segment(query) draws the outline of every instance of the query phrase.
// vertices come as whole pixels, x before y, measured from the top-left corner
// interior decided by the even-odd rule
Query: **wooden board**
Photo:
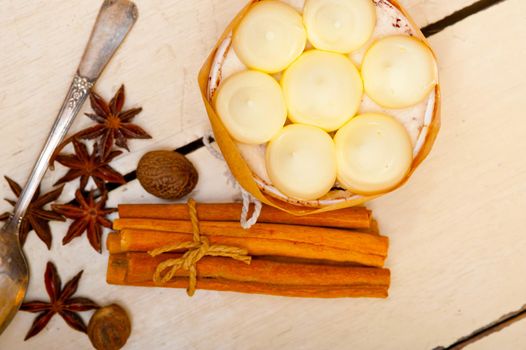
[[[492,350],[497,349],[516,350],[520,350],[524,349],[524,344],[526,344],[526,320],[521,320],[502,330],[465,347],[465,350]]]
[[[422,27],[438,21],[451,14],[476,2],[476,0],[455,0],[439,1],[405,0],[404,1],[400,1],[410,13],[417,24]]]
[[[194,299],[187,298],[184,291],[107,286],[104,281],[107,256],[93,252],[83,237],[62,248],[60,240],[68,225],[52,224],[55,235],[51,252],[32,233],[25,247],[31,260],[32,277],[27,299],[44,298],[43,271],[46,260],[56,261],[64,282],[82,268],[85,272],[78,295],[90,296],[103,304],[118,301],[127,307],[133,318],[134,330],[127,349],[273,349],[277,348],[296,349],[428,349],[449,344],[523,305],[526,293],[525,268],[526,241],[524,237],[526,197],[526,164],[517,154],[526,147],[524,111],[526,107],[526,64],[520,59],[526,55],[525,1],[509,0],[461,21],[429,39],[438,55],[444,95],[443,129],[432,155],[404,188],[371,204],[383,232],[391,237],[392,245],[388,264],[393,272],[393,286],[389,300],[309,300],[198,291]],[[131,143],[133,152],[122,156],[114,166],[125,173],[133,169],[138,158],[148,149],[166,148],[173,149],[202,136],[207,126],[196,83],[196,72],[225,25],[245,2],[240,0],[161,1],[139,0],[140,21],[105,73],[97,89],[107,97],[123,82],[127,83],[130,106],[141,104],[145,109],[139,118],[156,139]],[[0,2],[0,114],[2,121],[0,144],[1,172],[22,181],[28,173],[66,90],[70,74],[74,71],[99,6],[98,2],[49,0],[45,2],[6,0]],[[87,338],[78,335],[57,316],[40,336],[24,344],[22,340],[34,316],[20,312],[6,333],[0,337],[0,349],[90,348]],[[227,168],[202,149],[190,155],[200,170],[201,180],[195,197],[204,201],[230,201],[240,196],[224,174]],[[420,25],[427,25],[473,1],[404,1]],[[154,201],[133,182],[111,193],[110,203]],[[47,177],[45,185],[60,177],[63,169]],[[85,126],[88,118],[79,118],[74,128]],[[515,336],[494,344],[514,344]],[[73,187],[68,187],[63,199],[71,198]],[[2,182],[1,195],[11,197]]]

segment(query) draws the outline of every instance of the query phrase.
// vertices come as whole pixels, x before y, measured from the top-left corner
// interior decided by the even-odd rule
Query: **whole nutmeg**
[[[175,200],[183,197],[190,193],[195,187],[198,181],[198,174],[194,166],[185,156],[173,151],[153,151],[145,154],[139,162],[137,170],[137,177],[140,183],[145,190],[155,196],[164,199]]]
[[[122,348],[129,338],[131,331],[131,322],[125,310],[118,305],[113,304],[99,309],[94,313],[89,322],[87,332],[90,340],[95,349],[100,350],[117,350]]]

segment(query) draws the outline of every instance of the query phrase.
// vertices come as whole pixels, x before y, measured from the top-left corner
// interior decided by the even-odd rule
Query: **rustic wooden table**
[[[145,289],[110,286],[105,283],[107,254],[97,255],[82,237],[64,248],[60,243],[67,224],[53,223],[54,240],[51,252],[31,233],[26,246],[32,275],[27,299],[44,298],[43,269],[48,259],[56,262],[64,281],[81,269],[86,270],[78,293],[94,298],[102,304],[117,301],[128,307],[135,327],[126,349],[430,349],[440,347],[456,350],[466,345],[461,338],[471,338],[468,349],[524,349],[526,345],[526,321],[521,321],[526,295],[526,165],[522,153],[526,148],[526,83],[526,0],[400,0],[424,30],[438,55],[443,89],[443,128],[432,154],[404,188],[369,204],[392,243],[388,264],[394,277],[388,300],[310,300],[200,291],[190,300],[182,290]],[[129,102],[143,105],[144,111],[136,120],[155,136],[153,141],[131,142],[132,152],[119,157],[114,166],[125,174],[133,170],[139,157],[149,149],[177,149],[201,138],[209,127],[196,83],[198,69],[227,23],[244,4],[246,0],[137,0],[141,19],[96,86],[100,93],[110,97],[123,81],[127,86]],[[50,127],[79,58],[101,2],[77,0],[1,0],[0,5],[0,172],[20,181],[24,181]],[[68,327],[59,316],[52,320],[43,333],[27,342],[22,341],[34,315],[21,312],[0,339],[0,349],[90,349],[89,340]],[[194,197],[203,201],[232,201],[240,196],[225,179],[226,166],[211,156],[197,141],[185,149],[202,175]],[[156,202],[133,181],[111,192],[110,202]],[[63,174],[63,168],[47,175],[43,185],[47,187]],[[62,200],[71,200],[74,189],[70,184],[63,193]],[[0,189],[1,197],[13,197],[3,180]],[[80,116],[73,129],[80,129],[90,121]],[[490,335],[477,341],[481,328],[489,328]]]

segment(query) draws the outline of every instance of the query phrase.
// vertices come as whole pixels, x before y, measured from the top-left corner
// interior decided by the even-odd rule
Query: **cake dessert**
[[[440,97],[436,61],[422,34],[395,0],[262,0],[252,2],[239,21],[218,45],[212,60],[205,95],[239,150],[261,192],[275,199],[304,207],[317,208],[347,203],[359,203],[396,188],[404,182],[428,153],[438,130]]]

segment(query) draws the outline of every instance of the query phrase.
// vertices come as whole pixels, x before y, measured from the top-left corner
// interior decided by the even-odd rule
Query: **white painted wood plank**
[[[494,333],[476,342],[465,347],[465,350],[493,350],[497,349],[508,350],[523,350],[526,343],[526,320],[523,319],[496,333]]]
[[[128,90],[127,98],[129,107],[140,105],[145,109],[136,119],[137,124],[145,126],[155,139],[151,142],[131,141],[131,147],[134,153],[124,155],[114,163],[123,174],[133,170],[140,155],[149,149],[163,148],[174,149],[200,137],[209,126],[197,85],[197,72],[223,29],[245,2],[237,0],[217,1],[185,1],[138,0],[140,18],[130,35],[107,68],[97,86],[97,90],[104,96],[110,98],[122,82],[127,84]],[[0,87],[1,136],[10,135],[8,142],[3,142],[0,148],[0,158],[6,173],[21,182],[25,179],[41,147],[63,99],[71,77],[75,70],[100,5],[99,1],[69,1],[53,0],[42,2],[8,0],[0,2]],[[92,122],[87,118],[80,115],[73,129],[77,130]],[[65,171],[59,168],[52,177],[56,179]]]
[[[422,27],[438,21],[451,14],[478,1],[479,0],[402,0],[399,2],[403,4],[418,25]]]
[[[523,304],[526,293],[526,281],[521,277],[525,268],[526,241],[522,238],[526,219],[522,212],[526,204],[526,165],[513,151],[526,148],[526,140],[523,136],[526,86],[523,81],[526,65],[519,58],[526,54],[526,33],[524,26],[526,3],[520,0],[508,1],[458,24],[433,38],[432,43],[439,56],[444,90],[444,129],[430,158],[403,189],[371,204],[383,230],[392,240],[389,265],[393,270],[393,286],[389,300],[304,300],[199,291],[193,299],[186,298],[184,291],[106,286],[103,279],[107,259],[91,251],[84,238],[75,240],[67,249],[60,246],[60,235],[56,234],[53,249],[50,253],[31,235],[26,248],[32,259],[33,277],[28,298],[44,297],[42,279],[44,264],[49,258],[57,261],[64,281],[80,269],[87,269],[79,292],[102,302],[122,301],[133,315],[134,329],[128,349],[206,349],[285,348],[322,349],[345,348],[368,349],[419,349],[448,344]],[[55,98],[60,101],[66,83],[60,89],[55,86],[64,79],[54,78],[60,67],[55,67],[55,75],[48,74],[49,88],[46,93],[30,89],[31,84],[16,82],[11,74],[10,85],[0,80],[0,86],[7,87],[0,94],[2,132],[13,136],[0,142],[0,158],[12,163],[2,165],[2,171],[14,170],[16,174],[25,175],[31,161],[11,154],[26,146],[16,132],[15,124],[26,130],[32,125],[25,117],[32,110],[23,99],[10,100],[12,85],[40,96],[42,109],[52,100],[49,90],[57,89]],[[20,313],[9,330],[0,339],[0,349],[52,349],[64,344],[71,348],[88,349],[90,344],[57,318],[43,334],[24,344],[22,340],[32,320],[32,315]],[[205,176],[197,193],[218,200],[229,200],[235,195],[221,175],[225,169],[202,150],[193,157]],[[115,77],[125,76],[130,89],[130,101],[140,101],[133,94],[147,92],[142,86],[147,81],[142,61],[135,61],[134,70],[125,67],[134,55],[129,52],[123,55],[120,67],[104,76],[113,78],[105,88],[110,92]],[[111,203],[152,199],[132,183],[111,198]],[[170,113],[152,115],[158,124],[152,132],[160,142],[171,142],[170,133],[164,139],[155,134],[171,123],[164,124]],[[34,129],[24,154],[35,154],[40,146],[32,149],[39,137]],[[0,2],[0,16],[9,10],[14,1]],[[180,1],[175,5],[189,9],[199,3]],[[220,7],[234,14],[238,1]],[[133,144],[137,158],[148,146],[139,146],[140,142]],[[191,66],[196,58],[189,55],[180,67]],[[154,79],[147,85],[152,89],[166,87]],[[6,62],[11,57],[0,50],[0,67]],[[56,17],[44,25],[56,28],[61,19]],[[65,232],[65,224],[55,224],[54,232]],[[21,61],[25,57],[31,54],[30,50],[20,53]],[[53,54],[45,63],[53,67]],[[62,67],[75,59],[63,59]],[[49,1],[55,10],[60,2]],[[16,113],[19,108],[29,108],[23,113]],[[30,18],[30,11],[19,20]],[[2,46],[8,36],[1,36]],[[49,122],[55,116],[47,113]],[[5,118],[13,118],[5,125]],[[145,40],[142,49],[147,52]],[[76,26],[78,19],[69,24]]]

